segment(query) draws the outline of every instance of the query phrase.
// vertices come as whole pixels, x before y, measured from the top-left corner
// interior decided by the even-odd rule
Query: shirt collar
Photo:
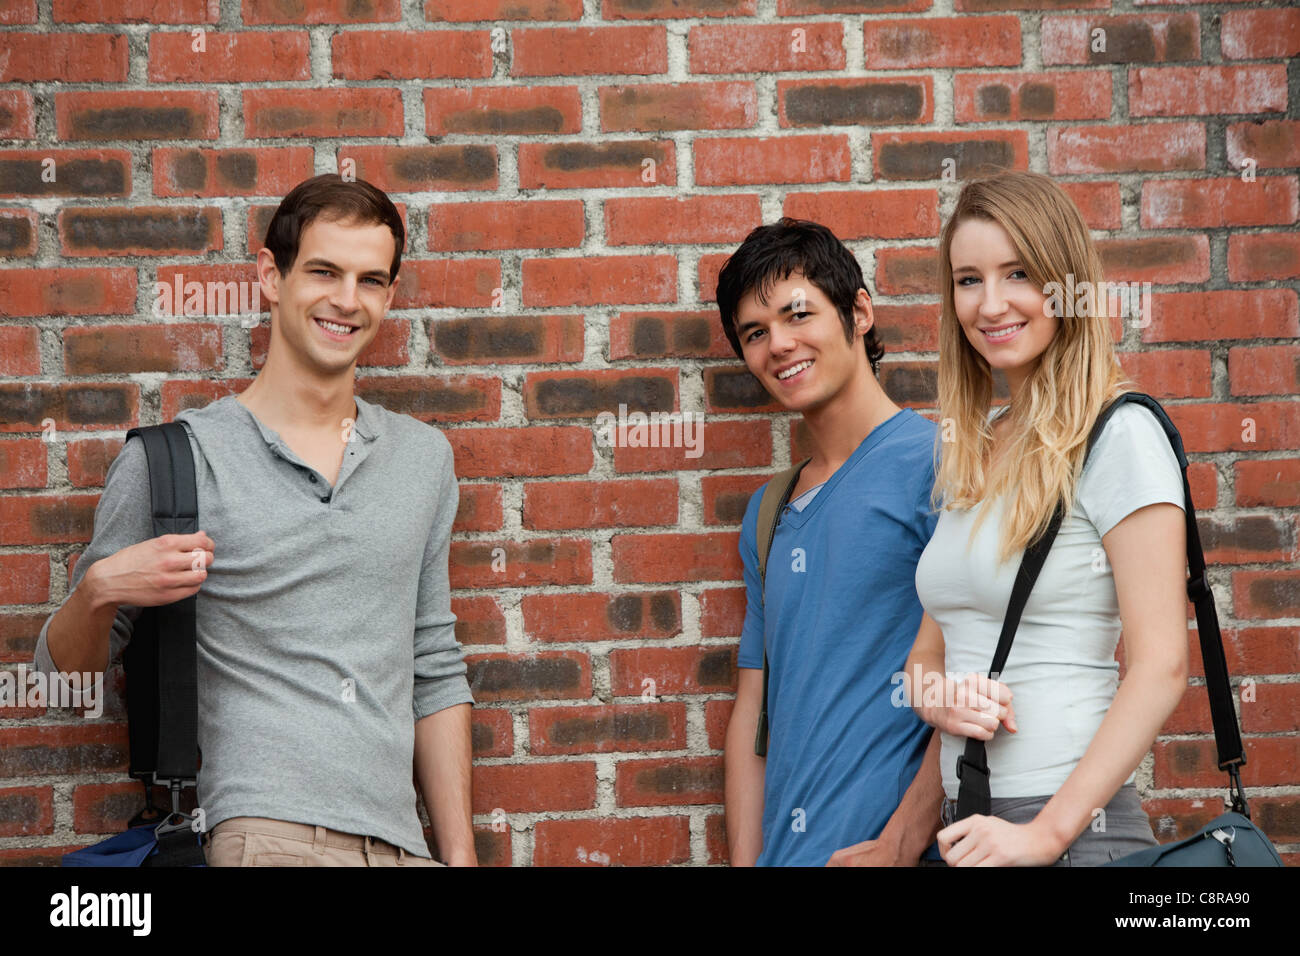
[[[367,442],[378,438],[382,432],[380,408],[354,395],[358,415],[353,427],[355,432]],[[283,440],[279,434],[267,426],[249,409],[241,403],[232,395],[228,399],[238,405],[244,415],[253,421],[267,444],[273,447],[283,446]]]

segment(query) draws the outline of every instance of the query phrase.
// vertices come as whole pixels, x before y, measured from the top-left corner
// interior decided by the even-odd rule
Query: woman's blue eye
[[[1028,278],[1026,273],[1024,269],[1019,269],[1011,273],[1011,277],[1018,277],[1027,279]]]
[[[956,284],[959,286],[964,286],[970,284],[970,283],[979,281],[977,277],[971,276],[964,276],[956,280]]]

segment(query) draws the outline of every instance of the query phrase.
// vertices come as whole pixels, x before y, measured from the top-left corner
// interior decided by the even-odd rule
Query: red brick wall
[[[925,411],[934,403],[937,300],[932,278],[936,235],[963,179],[986,164],[1035,169],[1059,178],[1095,229],[1112,279],[1154,283],[1152,324],[1124,330],[1123,362],[1144,388],[1166,402],[1186,441],[1233,674],[1256,682],[1241,706],[1250,785],[1274,788],[1255,800],[1256,817],[1278,843],[1300,850],[1300,570],[1300,354],[1298,206],[1300,10],[1243,2],[1191,5],[1098,0],[434,0],[409,17],[398,0],[298,4],[273,0],[0,0],[0,648],[7,668],[29,660],[40,623],[65,595],[70,566],[90,536],[97,491],[126,430],[243,387],[266,356],[267,326],[247,331],[229,316],[153,317],[154,281],[252,279],[251,259],[277,198],[302,177],[347,165],[395,195],[411,229],[396,307],[360,370],[363,395],[442,426],[455,448],[463,494],[450,571],[477,693],[475,811],[484,863],[712,863],[724,860],[721,751],[742,617],[736,525],[748,492],[789,459],[797,434],[729,355],[710,300],[720,263],[751,228],[784,212],[827,222],[862,259],[889,351],[882,377],[895,401]],[[126,738],[119,708],[95,723],[40,708],[0,713],[0,862],[46,861],[121,827],[138,802],[124,775]],[[1218,788],[1204,692],[1193,687],[1140,774],[1160,837],[1183,834],[1216,811]],[[705,453],[596,446],[592,417],[621,403],[644,410],[679,408],[706,412]]]

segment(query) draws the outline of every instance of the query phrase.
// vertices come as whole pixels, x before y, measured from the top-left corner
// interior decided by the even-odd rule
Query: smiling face
[[[1002,369],[1014,395],[1032,372],[1056,334],[1060,323],[1049,307],[1049,300],[1037,283],[1030,279],[1006,229],[991,220],[972,218],[961,222],[953,232],[949,252],[952,267],[954,311],[969,344],[995,369]]]
[[[304,369],[325,377],[350,372],[361,352],[372,342],[394,297],[396,281],[388,276],[395,249],[395,237],[387,226],[376,223],[318,219],[302,229],[297,257],[285,275],[280,274],[268,249],[259,251],[258,266],[263,293],[272,304],[271,352],[278,349]]]
[[[855,376],[872,374],[860,335],[873,324],[870,298],[860,289],[853,314],[858,334],[848,341],[838,310],[818,287],[796,272],[788,277],[774,283],[764,305],[753,289],[736,304],[735,323],[745,364],[770,394],[787,410],[803,412],[815,411],[840,394]]]

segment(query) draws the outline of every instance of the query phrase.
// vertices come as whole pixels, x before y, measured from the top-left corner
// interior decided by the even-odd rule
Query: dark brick
[[[673,410],[675,391],[672,381],[664,377],[638,376],[627,376],[613,381],[595,381],[580,377],[556,379],[544,379],[536,383],[534,398],[538,410],[544,415],[561,416],[585,415],[594,410],[613,410],[625,403],[629,409],[646,412],[659,411],[665,412]]]
[[[1014,168],[1016,155],[1013,143],[993,140],[976,140],[964,142],[886,142],[879,148],[878,165],[888,178],[914,180],[939,178],[943,170],[943,159],[954,158],[956,165],[955,175],[960,180],[994,169]]]
[[[917,122],[924,117],[926,102],[924,86],[915,82],[891,82],[869,81],[853,85],[828,84],[823,86],[804,85],[793,86],[785,92],[784,112],[789,124],[797,126],[850,125],[869,123],[881,124]]]
[[[772,397],[748,369],[719,369],[705,369],[705,391],[711,406],[723,410],[753,410],[777,407]]]
[[[128,191],[128,167],[122,158],[77,158],[60,160],[55,156],[55,182],[47,182],[42,179],[43,167],[41,158],[0,158],[0,189],[7,194],[30,196],[61,195],[100,196],[122,196]]]
[[[476,697],[481,693],[486,695],[506,693],[523,697],[532,696],[550,696],[576,691],[582,680],[582,670],[578,660],[566,657],[528,657],[524,658],[489,658],[468,662],[468,677],[471,690]]]
[[[188,208],[143,210],[139,209],[74,209],[64,210],[60,216],[60,233],[70,251],[96,252],[100,250],[125,251],[136,249],[160,252],[174,250],[198,253],[208,250],[213,239],[220,239],[220,213],[216,208],[200,209]]]

